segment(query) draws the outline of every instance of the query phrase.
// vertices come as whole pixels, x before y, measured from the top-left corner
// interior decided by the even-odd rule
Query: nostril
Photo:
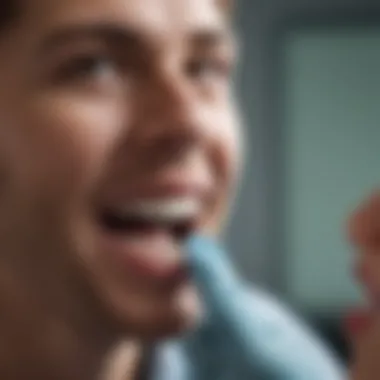
[[[150,134],[148,134],[142,139],[140,135],[140,140],[145,149],[149,150],[149,157],[153,158],[155,164],[156,163],[162,165],[162,163],[172,162],[176,160],[184,161],[188,155],[189,151],[197,149],[203,145],[203,140],[201,136],[197,134],[196,130],[197,128],[189,126],[173,125],[169,125],[167,126],[159,127]]]

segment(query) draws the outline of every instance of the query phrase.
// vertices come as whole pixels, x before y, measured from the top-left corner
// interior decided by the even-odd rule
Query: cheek
[[[21,117],[13,118],[12,122],[7,125],[9,129],[8,138],[8,157],[13,164],[12,169],[16,182],[19,187],[40,193],[63,197],[69,192],[73,192],[88,185],[101,175],[101,170],[114,143],[121,130],[120,115],[115,107],[110,105],[89,104],[84,102],[75,102],[62,99],[40,99],[25,107]]]
[[[236,184],[242,164],[243,153],[241,124],[238,116],[236,110],[231,110],[231,111],[220,116],[218,126],[219,124],[218,132],[216,135],[216,143],[217,147],[216,152],[216,158],[219,162],[218,165],[220,168],[221,180],[226,193],[230,193],[234,188]]]
[[[228,212],[231,205],[231,199],[234,195],[239,177],[242,161],[242,144],[240,122],[235,112],[221,114],[218,125],[218,132],[215,136],[215,140],[214,160],[219,191],[218,191],[213,208],[210,213],[206,228],[207,231],[213,234],[217,233],[221,230],[228,215]]]

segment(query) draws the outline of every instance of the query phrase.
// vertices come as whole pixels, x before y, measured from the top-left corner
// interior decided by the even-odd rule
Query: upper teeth
[[[126,217],[135,217],[169,223],[182,221],[187,219],[196,217],[199,213],[201,208],[201,205],[198,199],[187,197],[189,198],[175,198],[155,199],[135,202],[132,204],[123,205],[119,211],[119,215]]]

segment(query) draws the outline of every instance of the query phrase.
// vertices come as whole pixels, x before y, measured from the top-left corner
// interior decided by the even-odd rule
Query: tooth
[[[129,216],[134,215],[147,218],[169,219],[170,220],[190,217],[196,215],[200,210],[200,203],[195,198],[183,198],[175,199],[171,199],[142,201],[122,207],[121,214]]]

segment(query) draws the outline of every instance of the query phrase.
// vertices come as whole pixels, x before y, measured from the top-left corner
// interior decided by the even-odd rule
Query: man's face
[[[21,17],[0,40],[0,219],[3,235],[1,243],[3,273],[16,273],[10,282],[48,302],[60,311],[80,305],[83,310],[102,310],[109,320],[117,322],[130,332],[149,336],[176,333],[193,322],[199,311],[195,289],[185,275],[181,242],[191,232],[209,230],[216,231],[234,178],[237,161],[237,130],[230,83],[233,60],[233,45],[223,10],[215,0],[26,0],[22,2]]]

